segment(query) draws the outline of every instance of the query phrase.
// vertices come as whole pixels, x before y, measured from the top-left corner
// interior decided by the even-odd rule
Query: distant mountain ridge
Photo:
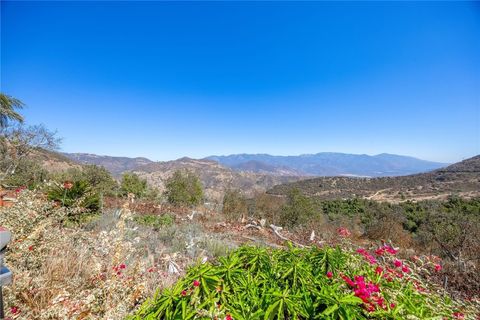
[[[267,154],[236,154],[225,156],[211,156],[204,158],[216,161],[235,170],[262,173],[268,173],[276,175],[330,176],[355,176],[366,177],[399,176],[431,171],[437,169],[447,166],[449,164],[423,160],[412,157],[384,153],[372,156],[364,154],[353,154],[322,152],[323,153],[301,155],[297,156],[275,156]]]

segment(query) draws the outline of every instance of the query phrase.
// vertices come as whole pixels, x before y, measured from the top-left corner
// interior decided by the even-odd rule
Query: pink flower
[[[351,233],[347,228],[342,227],[338,229],[337,228],[337,232],[339,236],[344,237],[348,237],[352,234]]]
[[[347,284],[351,287],[354,287],[355,286],[355,282],[353,282],[350,278],[346,276],[342,276],[342,277]]]
[[[456,319],[464,319],[465,317],[465,315],[463,313],[459,312],[455,312],[451,315]]]
[[[390,246],[389,245],[385,245],[384,247],[387,252],[393,255],[397,253],[399,251],[397,250],[396,250]]]
[[[154,271],[154,267],[151,267],[147,269],[147,273],[148,272],[150,273]]]
[[[126,267],[126,265],[124,264],[120,264],[119,267],[121,269],[125,269]]]
[[[333,273],[330,271],[326,273],[327,278],[331,279],[333,277]]]
[[[375,270],[375,273],[379,275],[383,273],[383,268],[379,266],[377,266]]]
[[[16,315],[20,313],[20,309],[16,306],[12,306],[10,309],[10,312],[14,315]]]
[[[68,190],[72,188],[74,184],[72,183],[74,182],[69,181],[65,181],[63,184],[64,189]]]
[[[402,271],[406,273],[409,273],[410,271],[409,267],[407,265],[403,265],[402,267]]]
[[[402,262],[401,261],[397,259],[397,260],[394,261],[394,263],[395,267],[401,267],[402,266]]]
[[[356,250],[356,252],[362,255],[370,264],[374,264],[378,262],[377,261],[371,254],[369,254],[367,250],[363,248],[360,248]]]
[[[194,280],[193,282],[193,286],[195,287],[199,287],[200,286],[200,282],[198,280]]]
[[[434,267],[436,272],[440,272],[442,270],[442,266],[439,264],[435,264],[435,266]]]
[[[33,251],[33,246],[29,246],[28,249],[29,251]]]
[[[233,320],[233,317],[231,315],[227,314],[225,318],[225,320]]]
[[[391,309],[395,308],[396,305],[394,303],[390,303],[390,307]]]
[[[187,293],[184,289],[181,293],[182,296],[186,296],[187,294]]]
[[[15,189],[15,193],[17,193],[17,194],[26,189],[26,186],[22,186],[20,187]]]

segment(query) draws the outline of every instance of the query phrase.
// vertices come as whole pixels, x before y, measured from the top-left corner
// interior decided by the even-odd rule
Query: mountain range
[[[267,154],[239,154],[224,156],[212,156],[205,158],[216,161],[235,170],[282,175],[323,176],[350,176],[369,177],[398,176],[430,171],[447,166],[449,164],[423,160],[412,157],[384,153],[372,156],[363,154],[353,154],[322,152],[323,153],[301,155],[297,156],[274,156]]]

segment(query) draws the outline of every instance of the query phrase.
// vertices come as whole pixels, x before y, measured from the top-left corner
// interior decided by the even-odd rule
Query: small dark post
[[[0,319],[4,319],[4,314],[3,297],[2,288],[0,285]]]
[[[11,239],[11,233],[5,228],[0,226],[0,319],[4,319],[4,315],[3,296],[2,287],[11,283],[12,279],[12,274],[10,270],[4,265],[4,256],[6,251],[7,245]]]

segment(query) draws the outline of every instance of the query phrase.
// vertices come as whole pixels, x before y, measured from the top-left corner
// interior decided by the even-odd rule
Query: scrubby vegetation
[[[200,204],[203,199],[203,188],[201,183],[198,177],[188,170],[184,171],[178,170],[166,181],[166,195],[168,202],[174,205],[185,206],[194,206]]]

